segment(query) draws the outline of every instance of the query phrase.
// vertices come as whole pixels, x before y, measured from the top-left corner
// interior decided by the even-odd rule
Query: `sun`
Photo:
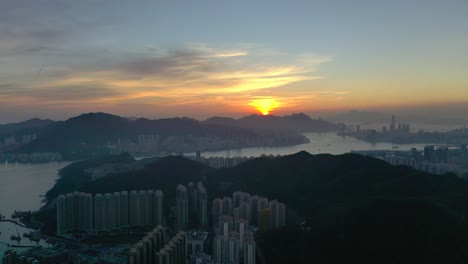
[[[266,116],[266,115],[270,114],[271,111],[279,107],[281,105],[280,104],[277,100],[270,98],[266,98],[264,99],[260,99],[252,100],[250,103],[250,105],[255,107],[255,109],[259,111],[261,114]]]

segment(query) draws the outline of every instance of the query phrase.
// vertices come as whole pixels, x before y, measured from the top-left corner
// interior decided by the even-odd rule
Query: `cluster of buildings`
[[[236,222],[242,219],[247,221],[250,225],[258,227],[260,230],[264,230],[272,228],[280,228],[286,224],[286,208],[285,204],[274,200],[269,201],[268,198],[251,195],[248,193],[238,191],[234,192],[233,197],[216,198],[213,202],[212,209],[213,222],[216,223],[220,217],[228,216],[232,216],[234,221]]]
[[[411,151],[390,150],[368,151],[359,151],[355,153],[368,155],[377,158],[381,159],[393,165],[404,165],[412,167],[416,169],[434,174],[440,174],[453,173],[461,177],[468,178],[468,153],[467,146],[464,144],[458,147],[436,146],[433,145],[425,146],[423,150],[418,150],[412,147]]]
[[[235,191],[232,197],[215,198],[213,202],[212,211],[213,223],[215,230],[213,257],[214,264],[222,264],[235,263],[254,264],[256,260],[254,234],[251,227],[257,227],[261,230],[279,228],[285,225],[286,217],[286,205],[275,200],[269,201],[267,198],[243,192]]]
[[[129,193],[126,191],[93,195],[89,193],[75,192],[64,195],[60,195],[57,199],[57,233],[62,234],[76,230],[80,230],[91,233],[123,228],[131,226],[155,226],[162,225],[164,220],[164,196],[162,190],[149,190],[147,191],[142,190],[138,191],[132,191]]]
[[[248,264],[256,264],[255,243],[253,232],[250,229],[248,221],[244,219],[239,219],[238,221],[234,221],[233,217],[225,215],[219,218],[219,221],[215,232],[213,256],[213,260],[215,264],[237,264],[241,263]]]
[[[201,182],[196,183],[190,182],[187,186],[181,185],[176,186],[176,201],[175,210],[176,222],[176,226],[178,230],[185,230],[188,228],[197,228],[206,229],[209,223],[208,220],[208,197],[207,192],[205,188]]]
[[[37,137],[34,133],[30,135],[24,135],[20,137],[12,136],[5,137],[1,142],[0,140],[0,153],[2,152],[13,151],[24,145],[28,144],[32,142],[37,139]]]
[[[187,259],[186,254],[186,250],[187,246],[186,241],[186,233],[182,231],[178,232],[171,240],[166,243],[165,238],[165,230],[162,226],[158,226],[152,231],[147,234],[137,243],[131,247],[128,259],[128,264],[185,264]]]

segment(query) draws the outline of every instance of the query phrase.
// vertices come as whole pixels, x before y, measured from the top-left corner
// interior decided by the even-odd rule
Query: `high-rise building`
[[[256,254],[255,249],[256,251],[256,246],[254,241],[253,239],[249,239],[245,242],[244,251],[244,264],[255,264],[256,262]]]
[[[247,221],[243,219],[240,219],[238,223],[238,227],[237,228],[239,236],[239,244],[241,256],[243,254],[245,237],[249,226]]]
[[[284,203],[279,203],[279,207],[278,205],[279,211],[279,227],[282,227],[286,225],[286,207]]]
[[[228,197],[224,197],[222,201],[222,215],[232,215],[232,209],[233,211],[232,203],[232,199]]]
[[[164,246],[164,236],[165,230],[160,225],[154,229],[145,236],[131,248],[128,257],[128,263],[141,264],[147,264],[158,263],[158,258],[155,252],[159,252]]]
[[[395,115],[392,115],[392,118],[390,126],[390,131],[393,132],[396,128],[396,119]]]
[[[234,232],[235,233],[231,233],[229,239],[225,240],[224,257],[225,255],[224,262],[225,263],[239,264],[240,260],[240,253],[239,246],[240,246],[238,234]]]
[[[276,200],[272,200],[274,201],[270,201],[269,205],[270,213],[270,227],[273,228],[278,228],[279,226],[279,202]]]
[[[208,197],[207,192],[203,185],[200,183],[198,183],[197,188],[197,203],[198,209],[197,207],[198,221],[198,226],[201,228],[206,228],[208,225]]]
[[[233,217],[224,215],[226,216],[220,216],[218,227],[219,225],[218,233],[222,235],[225,238],[223,239],[228,239],[229,235],[230,232],[234,231],[234,224]]]
[[[57,232],[58,234],[62,234],[68,232],[69,230],[67,219],[66,199],[65,195],[59,195],[56,201],[57,205]]]
[[[233,204],[234,208],[235,208],[239,207],[242,199],[242,192],[238,191],[237,191],[233,193]]]
[[[128,227],[129,225],[129,198],[128,193],[127,191],[124,191],[120,192],[120,204],[121,208],[120,209],[120,222],[122,227]]]
[[[258,225],[258,219],[259,201],[259,197],[256,195],[255,195],[251,197],[250,204],[249,209],[250,207],[250,223],[253,225]]]
[[[224,256],[223,251],[224,245],[224,237],[222,236],[216,236],[214,239],[214,244],[213,242],[214,247],[213,250],[214,256],[213,256],[215,264],[219,264],[223,263]]]
[[[176,219],[177,227],[179,230],[183,230],[187,228],[188,222],[188,196],[186,187],[182,185],[179,185],[176,189]]]
[[[162,191],[151,191],[132,191],[129,196],[126,191],[102,194],[96,194],[93,198],[92,194],[75,192],[64,195],[60,195],[57,199],[57,233],[61,234],[75,230],[91,232],[98,232],[130,226],[142,226],[144,225],[155,226],[163,223],[163,196]]]
[[[164,213],[164,196],[162,191],[161,190],[157,190],[154,194],[155,195],[154,210],[154,225],[160,226],[158,225],[163,225]]]
[[[264,208],[266,209],[261,209],[259,210],[258,221],[259,222],[258,225],[259,229],[264,231],[270,228],[270,212],[271,212],[269,208]]]
[[[154,261],[150,263],[163,264],[186,264],[186,246],[187,248],[186,239],[186,233],[181,231],[174,236],[165,246],[158,251],[155,252],[154,257]],[[141,264],[146,264],[145,262]]]
[[[243,201],[239,207],[239,216],[238,214],[239,219],[243,219],[247,221],[250,221],[250,202]]]
[[[269,208],[269,203],[268,199],[264,197],[260,197],[259,200],[259,205],[258,209],[259,211],[266,208]]]
[[[217,198],[213,200],[213,201],[211,213],[212,213],[212,224],[216,229],[218,226],[218,222],[219,218],[222,214],[222,203],[221,199]]]
[[[140,226],[142,222],[141,219],[141,206],[140,202],[139,193],[136,191],[131,191],[130,194],[129,206],[130,216],[130,226]]]

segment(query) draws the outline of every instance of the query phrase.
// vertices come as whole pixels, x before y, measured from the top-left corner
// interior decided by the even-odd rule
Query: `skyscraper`
[[[266,209],[262,209],[259,211],[258,222],[259,222],[258,226],[260,229],[261,230],[266,230],[270,228],[270,212],[271,212],[269,208],[264,208]]]
[[[198,226],[201,228],[206,228],[208,225],[208,200],[207,202],[208,197],[207,192],[203,185],[200,183],[198,183],[197,188],[197,203],[198,209],[197,207],[198,221]]]
[[[253,239],[249,239],[245,242],[244,251],[244,264],[255,264],[256,262],[256,254],[255,249],[256,251],[256,246],[254,241]]]
[[[258,225],[258,219],[259,201],[259,197],[256,195],[255,195],[251,197],[250,204],[250,223],[253,225]]]
[[[223,248],[224,239],[223,236],[216,236],[214,239],[214,244],[213,242],[214,250],[213,248],[214,256],[213,255],[215,264],[219,264],[223,263],[224,254],[223,250],[224,246]]]
[[[279,203],[279,227],[282,227],[286,225],[286,207],[284,203]]]
[[[212,224],[216,229],[218,222],[220,215],[221,217],[222,211],[222,201],[218,198],[217,198],[213,200],[213,201],[211,213],[212,213]]]
[[[276,200],[274,200],[269,202],[270,216],[270,227],[273,228],[278,228],[279,226],[279,202]]]
[[[154,213],[154,218],[155,222],[154,223],[156,226],[163,225],[164,213],[164,196],[162,191],[160,190],[156,190],[154,196],[155,194]]]
[[[188,201],[187,190],[185,186],[181,185],[179,185],[176,189],[176,219],[177,227],[179,230],[183,230],[187,228],[188,222]]]
[[[68,224],[67,220],[66,197],[63,195],[59,195],[56,201],[57,205],[57,232],[58,234],[62,234],[68,232]]]
[[[235,208],[239,207],[242,199],[242,192],[238,191],[237,191],[233,193],[233,204],[234,208]]]
[[[222,215],[232,215],[232,209],[233,211],[232,203],[232,199],[228,197],[224,197],[222,201]]]

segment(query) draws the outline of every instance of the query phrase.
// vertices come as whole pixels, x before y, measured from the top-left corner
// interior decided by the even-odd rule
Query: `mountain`
[[[245,147],[293,145],[307,143],[308,139],[301,135],[292,133],[276,133],[256,131],[246,128],[206,123],[190,118],[173,118],[154,120],[142,118],[132,120],[105,113],[87,113],[64,121],[51,123],[37,132],[37,139],[29,144],[22,147],[19,152],[23,153],[42,152],[57,152],[62,154],[65,159],[73,160],[105,155],[110,152],[109,146],[116,145],[118,141],[128,145],[145,144],[139,142],[139,135],[158,135],[158,150],[169,152],[193,152],[197,151],[229,149]]]
[[[305,132],[324,132],[337,131],[338,127],[337,125],[320,119],[313,119],[302,113],[287,116],[261,115],[250,115],[236,120],[231,118],[215,117],[210,118],[202,122],[209,124],[217,124],[252,129],[259,131],[282,132],[304,133]]]
[[[326,154],[314,155],[304,152],[300,152],[293,155],[278,157],[261,157],[243,163],[233,168],[214,169],[181,157],[168,157],[154,160],[135,170],[109,174],[94,181],[87,181],[74,189],[95,193],[144,189],[164,189],[167,207],[174,205],[175,185],[194,181],[204,181],[210,201],[216,197],[229,196],[235,191],[240,190],[282,201],[287,205],[288,226],[282,229],[259,233],[257,243],[267,263],[341,263],[345,260],[362,263],[466,263],[468,259],[468,219],[468,183],[452,174],[434,175],[403,166],[393,166],[381,160],[355,154],[347,154],[336,156]],[[71,191],[56,189],[57,193]]]
[[[52,120],[46,119],[33,118],[25,121],[16,123],[0,124],[0,138],[11,135],[21,135],[30,133],[32,134],[41,129],[54,122]]]
[[[37,139],[29,144],[23,147],[22,152],[57,152],[63,154],[65,158],[72,157],[77,159],[85,157],[90,153],[104,153],[107,151],[101,148],[110,141],[114,141],[121,137],[126,137],[131,134],[129,120],[113,115],[102,113],[89,113],[74,117],[64,121],[55,122],[40,130],[37,134]],[[85,153],[85,156],[80,155]]]

